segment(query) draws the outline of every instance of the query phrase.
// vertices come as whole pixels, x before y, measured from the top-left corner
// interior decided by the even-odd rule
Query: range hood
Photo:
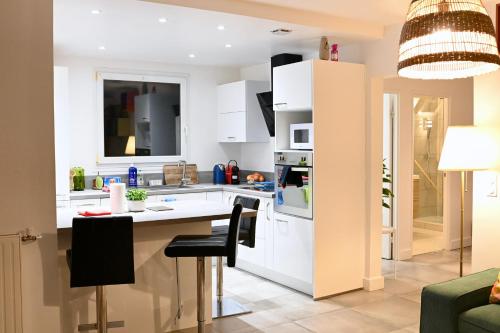
[[[273,96],[272,92],[273,82],[273,69],[280,66],[302,61],[303,59],[302,55],[283,53],[271,57],[271,91],[268,92],[258,93],[257,96],[270,136],[273,137],[275,136],[275,117],[273,109]]]

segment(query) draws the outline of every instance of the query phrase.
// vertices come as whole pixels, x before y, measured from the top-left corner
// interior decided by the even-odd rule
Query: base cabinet
[[[313,280],[313,221],[292,216],[276,213],[274,222],[274,269],[292,278],[312,284]]]

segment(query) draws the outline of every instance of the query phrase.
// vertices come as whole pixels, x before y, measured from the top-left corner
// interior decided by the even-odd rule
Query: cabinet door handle
[[[270,202],[267,202],[266,207],[266,219],[267,221],[271,221],[269,215],[270,215],[269,212]]]
[[[230,140],[234,140],[237,138],[233,136],[228,136],[227,139]]]
[[[287,103],[275,103],[274,105],[276,109],[283,109],[287,108]]]
[[[287,223],[290,221],[280,219],[276,219],[277,222]]]

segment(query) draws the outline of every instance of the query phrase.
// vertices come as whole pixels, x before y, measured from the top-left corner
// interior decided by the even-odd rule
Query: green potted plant
[[[388,188],[384,186],[382,189],[382,206],[386,208],[391,208],[390,204],[391,200],[394,196],[394,195],[390,188]],[[392,183],[392,177],[386,164],[386,160],[384,158],[383,163],[383,185]]]
[[[145,201],[147,198],[147,194],[146,190],[142,189],[129,189],[126,194],[126,195],[128,206],[129,211],[134,212],[140,212],[145,211],[146,207],[145,205]]]

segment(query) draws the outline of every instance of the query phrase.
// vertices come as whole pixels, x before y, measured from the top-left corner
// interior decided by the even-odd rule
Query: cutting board
[[[179,184],[182,178],[183,166],[178,167],[177,165],[164,165],[163,169],[165,182],[168,185]],[[188,164],[186,167],[186,178],[190,178],[192,180],[187,184],[198,184],[198,173],[196,164]]]

